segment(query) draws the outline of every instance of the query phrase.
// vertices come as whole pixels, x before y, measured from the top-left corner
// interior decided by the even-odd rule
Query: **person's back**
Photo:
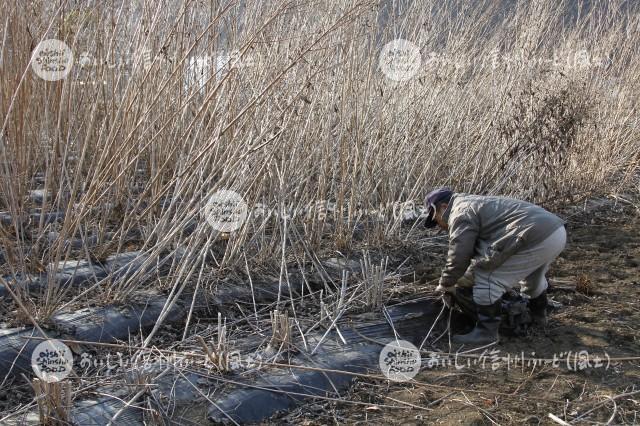
[[[496,268],[507,257],[517,251],[532,247],[541,242],[564,224],[563,220],[539,206],[523,201],[506,197],[474,195],[461,193],[453,194],[449,203],[450,210],[444,212],[443,219],[449,222],[450,235],[459,235],[469,228],[478,228],[475,242],[463,239],[462,244],[475,244],[474,253],[478,262],[482,264],[487,268]]]

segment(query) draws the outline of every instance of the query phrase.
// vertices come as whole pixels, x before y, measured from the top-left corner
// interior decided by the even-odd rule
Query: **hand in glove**
[[[443,302],[447,307],[451,309],[453,307],[454,303],[455,286],[445,287],[440,284],[435,289],[436,292],[441,294]]]
[[[436,293],[437,292],[443,294],[451,294],[451,295],[455,294],[455,286],[450,286],[446,287],[440,284],[435,288]]]

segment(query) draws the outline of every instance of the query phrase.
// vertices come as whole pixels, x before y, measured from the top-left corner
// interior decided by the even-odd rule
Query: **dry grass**
[[[594,192],[622,190],[638,173],[637,89],[640,14],[624,1],[597,2],[591,10],[578,12],[566,1],[523,2],[512,8],[493,1],[474,2],[425,0],[396,4],[366,0],[271,1],[146,1],[111,3],[75,1],[31,1],[28,13],[21,1],[11,0],[0,5],[1,70],[0,75],[0,208],[23,220],[30,207],[27,191],[41,187],[51,194],[42,209],[65,211],[65,220],[57,226],[16,220],[0,233],[5,251],[12,254],[5,273],[35,272],[40,265],[76,258],[96,259],[128,249],[125,236],[140,231],[138,248],[150,254],[150,263],[181,246],[188,255],[171,270],[172,298],[179,296],[186,285],[200,285],[203,277],[222,276],[233,271],[272,271],[287,285],[286,266],[294,256],[302,263],[314,263],[313,254],[325,247],[349,252],[358,229],[371,244],[388,243],[398,236],[400,221],[388,208],[379,215],[362,215],[396,201],[419,200],[428,188],[446,184],[460,191],[509,194],[541,202],[566,202]],[[202,216],[205,201],[218,189],[235,189],[251,207],[259,203],[280,212],[331,200],[335,210],[284,219],[282,214],[265,218],[252,215],[238,231],[224,236],[212,230]],[[46,83],[29,70],[30,53],[41,39],[65,39],[78,59],[85,51],[97,61],[91,66],[76,65],[66,80]],[[417,77],[403,84],[385,78],[377,65],[382,45],[396,38],[408,39],[420,46],[423,62]],[[238,51],[240,58],[223,72],[202,72],[192,57]],[[43,319],[74,295],[52,287],[32,307],[36,319]],[[124,300],[145,282],[140,273],[114,285],[114,298]],[[65,248],[65,238],[98,235],[98,247],[75,252]],[[187,236],[181,230],[194,219],[198,228]],[[53,228],[59,235],[50,245],[42,243]],[[200,86],[192,84],[194,73],[202,77]]]
[[[576,283],[576,291],[587,296],[592,295],[593,291],[593,285],[591,280],[588,275],[584,274],[578,277]]]

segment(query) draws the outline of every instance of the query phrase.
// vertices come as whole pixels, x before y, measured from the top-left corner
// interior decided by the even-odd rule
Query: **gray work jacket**
[[[526,202],[504,197],[471,195],[460,193],[453,195],[442,217],[449,224],[449,245],[447,261],[439,283],[446,287],[453,286],[464,274],[473,259],[474,267],[489,270],[497,269],[507,258],[520,250],[530,248],[541,242],[564,224],[563,220],[539,206]]]

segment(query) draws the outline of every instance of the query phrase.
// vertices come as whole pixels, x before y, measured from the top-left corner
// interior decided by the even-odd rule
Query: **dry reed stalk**
[[[381,260],[380,265],[372,265],[369,251],[363,251],[363,257],[360,261],[361,268],[365,285],[363,290],[365,297],[365,303],[367,308],[371,310],[377,309],[382,305],[383,301],[384,283],[386,274],[386,270],[388,261],[388,256],[383,260]]]
[[[288,315],[288,312],[283,312],[276,310],[270,312],[270,320],[272,331],[272,335],[268,345],[270,349],[275,350],[279,353],[283,351],[287,351],[291,348],[293,331],[293,325],[291,320]]]
[[[202,336],[198,335],[195,336],[203,349],[212,365],[216,367],[219,372],[226,372],[230,371],[230,346],[228,341],[226,319],[223,324],[221,313],[218,313],[218,318],[217,341],[212,349],[211,349]]]
[[[47,382],[36,378],[32,380],[32,384],[35,394],[35,398],[37,402],[40,424],[50,426],[68,424],[73,392],[71,391],[71,381]]]

